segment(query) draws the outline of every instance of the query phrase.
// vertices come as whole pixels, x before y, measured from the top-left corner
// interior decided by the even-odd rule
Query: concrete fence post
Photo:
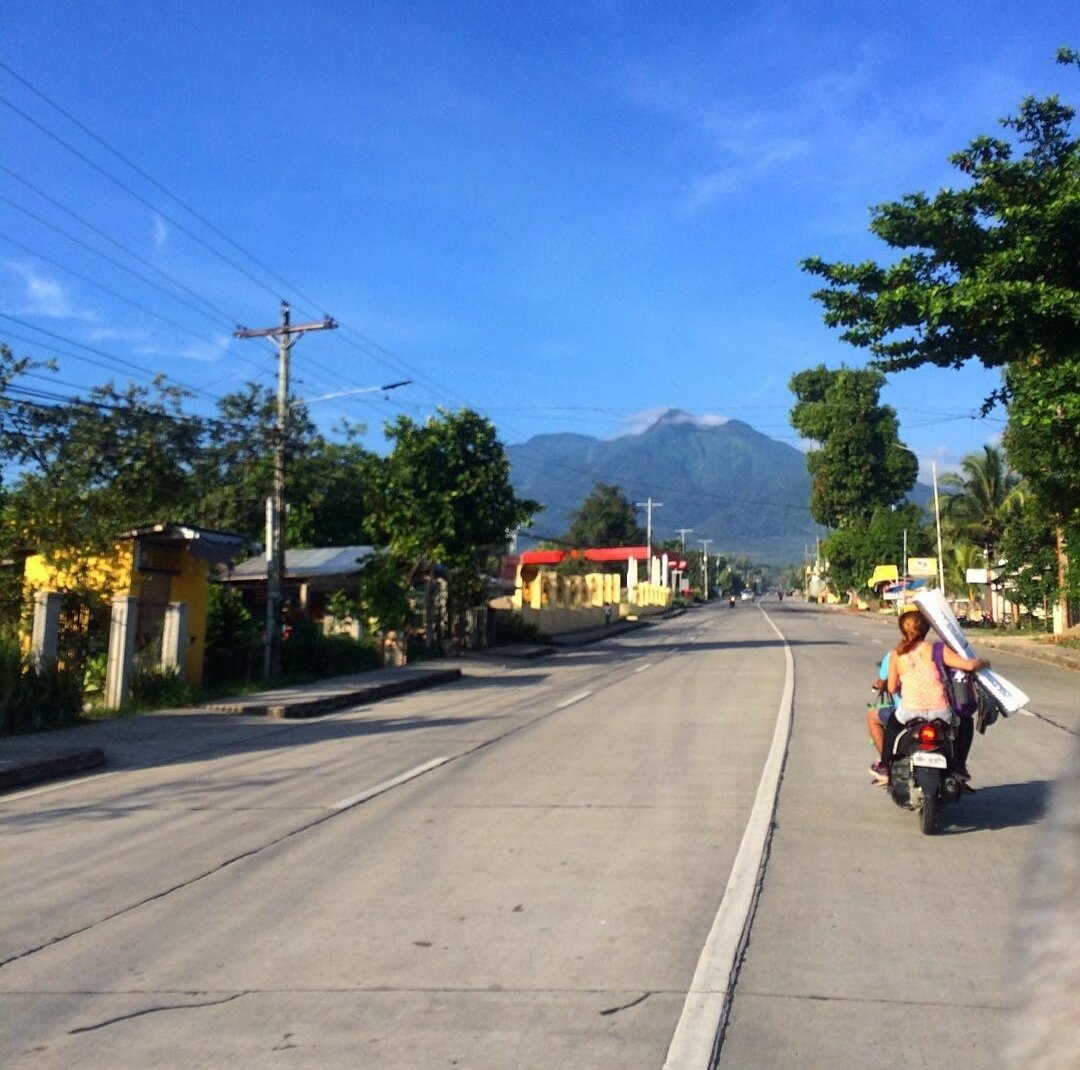
[[[106,708],[113,709],[119,708],[128,697],[134,660],[137,616],[137,599],[124,595],[118,595],[113,598],[106,672],[105,703]]]
[[[59,630],[61,603],[61,594],[55,591],[43,590],[34,593],[34,610],[31,643],[31,655],[36,664],[40,667],[57,663],[59,648]]]
[[[161,661],[161,667],[164,672],[176,672],[181,680],[186,679],[186,653],[188,642],[187,605],[182,602],[169,602],[166,607],[163,626]]]

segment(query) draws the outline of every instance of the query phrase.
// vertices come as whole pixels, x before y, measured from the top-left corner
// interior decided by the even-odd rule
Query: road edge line
[[[785,657],[785,681],[773,736],[754,801],[718,911],[702,951],[664,1065],[664,1070],[705,1070],[716,1062],[730,1010],[731,998],[761,886],[793,718],[794,666],[790,645],[766,612],[758,608],[783,645]]]

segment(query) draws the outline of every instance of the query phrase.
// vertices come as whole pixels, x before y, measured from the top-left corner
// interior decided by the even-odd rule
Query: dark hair
[[[895,649],[895,653],[899,656],[907,653],[926,637],[930,628],[930,622],[921,610],[903,612],[898,619],[900,632],[903,637]]]

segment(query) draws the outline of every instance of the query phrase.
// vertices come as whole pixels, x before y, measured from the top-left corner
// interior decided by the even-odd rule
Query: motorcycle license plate
[[[943,754],[932,752],[916,752],[911,756],[912,764],[918,766],[930,767],[944,769],[947,767],[947,761]]]

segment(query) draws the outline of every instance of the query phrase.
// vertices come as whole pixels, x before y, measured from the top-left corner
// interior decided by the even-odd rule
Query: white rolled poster
[[[914,602],[926,616],[943,641],[955,652],[966,658],[975,658],[976,654],[963,632],[957,619],[940,590],[935,589],[923,592],[916,596]],[[1030,698],[1021,690],[991,669],[980,669],[975,675],[980,683],[1001,706],[1006,714],[1012,714],[1023,708]]]

